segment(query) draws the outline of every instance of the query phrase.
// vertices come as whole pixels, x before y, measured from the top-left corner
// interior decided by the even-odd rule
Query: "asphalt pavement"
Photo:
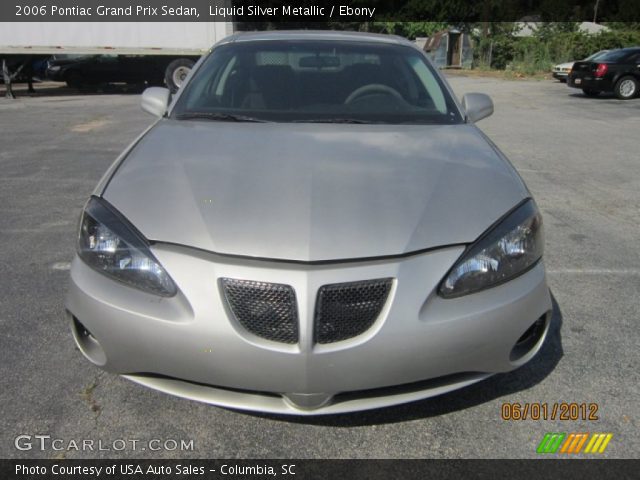
[[[139,93],[118,91],[79,95],[64,88],[36,85],[40,93],[30,97],[18,87],[19,100],[0,100],[0,424],[0,457],[21,458],[177,458],[181,457],[252,458],[511,458],[539,456],[534,452],[546,432],[601,432],[614,434],[603,458],[637,458],[640,447],[639,418],[640,270],[640,98],[625,103],[612,97],[590,98],[555,81],[512,81],[456,75],[449,78],[456,93],[483,92],[492,95],[496,113],[478,124],[514,163],[543,211],[547,238],[545,260],[555,308],[551,336],[539,355],[526,366],[456,392],[402,406],[347,415],[297,418],[247,413],[214,407],[152,391],[90,365],[74,346],[64,314],[63,302],[80,210],[96,184],[118,153],[153,120],[139,109]],[[598,420],[502,420],[502,404],[570,402],[596,404]],[[35,435],[48,436],[64,449],[42,448]],[[93,439],[95,450],[77,451],[72,445]],[[159,450],[137,448],[152,440],[169,443]],[[184,441],[188,450],[176,449],[171,441]]]

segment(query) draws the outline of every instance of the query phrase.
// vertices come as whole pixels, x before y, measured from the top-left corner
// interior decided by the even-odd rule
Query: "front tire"
[[[75,70],[73,70],[66,73],[64,78],[66,83],[69,88],[80,90],[84,85],[84,80],[81,73]]]
[[[614,92],[617,98],[622,100],[626,100],[631,99],[637,95],[640,88],[639,82],[634,78],[630,76],[625,76],[617,81],[614,87]]]
[[[582,89],[583,92],[585,96],[591,97],[595,97],[599,95],[600,93],[600,92],[596,90],[586,89]]]
[[[185,58],[181,58],[173,61],[168,65],[165,71],[165,82],[171,93],[176,93],[193,67],[194,63],[193,61]]]

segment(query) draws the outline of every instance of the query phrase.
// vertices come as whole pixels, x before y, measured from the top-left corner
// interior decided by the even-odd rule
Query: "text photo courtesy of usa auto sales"
[[[13,0],[0,8],[0,480],[296,478],[301,479],[597,479],[635,480],[640,470],[640,327],[640,156],[640,15],[629,3],[574,0],[567,10],[544,0],[287,2],[251,0]]]

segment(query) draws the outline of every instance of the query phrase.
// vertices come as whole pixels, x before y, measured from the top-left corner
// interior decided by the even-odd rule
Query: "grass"
[[[508,69],[502,70],[483,67],[477,67],[479,68],[461,70],[453,69],[447,69],[445,74],[454,76],[458,75],[461,76],[476,77],[495,78],[518,81],[519,80],[549,80],[553,78],[550,69],[547,71],[538,71],[532,70],[522,71],[518,69]]]

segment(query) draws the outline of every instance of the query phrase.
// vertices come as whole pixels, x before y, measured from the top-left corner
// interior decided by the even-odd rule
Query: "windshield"
[[[425,60],[422,53],[408,46],[348,41],[258,41],[229,43],[215,48],[187,85],[172,112],[172,118],[181,119],[194,118],[227,121],[318,122],[353,123],[418,123],[441,124],[461,123],[462,119],[450,95],[433,69]]]

